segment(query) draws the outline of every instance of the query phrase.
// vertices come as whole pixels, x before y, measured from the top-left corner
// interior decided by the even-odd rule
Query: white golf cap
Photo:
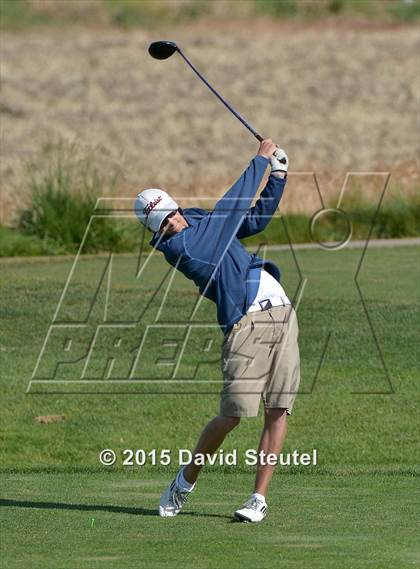
[[[143,191],[138,194],[135,203],[135,212],[140,222],[154,232],[158,232],[162,222],[167,215],[173,211],[178,209],[178,205],[164,190],[152,188]]]

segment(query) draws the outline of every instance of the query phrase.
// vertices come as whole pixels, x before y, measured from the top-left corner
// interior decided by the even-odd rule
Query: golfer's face
[[[160,232],[166,235],[171,235],[177,233],[181,231],[188,226],[187,222],[180,212],[176,210],[176,211],[170,213],[163,221],[161,225]]]

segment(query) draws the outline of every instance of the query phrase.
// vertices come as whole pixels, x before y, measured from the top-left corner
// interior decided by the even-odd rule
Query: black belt
[[[264,311],[269,309],[273,307],[273,306],[270,299],[265,299],[257,303],[260,305],[261,311]]]

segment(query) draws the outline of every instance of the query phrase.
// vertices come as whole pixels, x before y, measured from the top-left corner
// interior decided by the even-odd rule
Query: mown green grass
[[[156,514],[156,506],[161,492],[168,482],[168,476],[138,470],[122,473],[2,475],[4,501],[0,502],[0,513],[5,523],[2,530],[3,562],[10,569],[26,566],[35,569],[90,569],[96,566],[130,568],[147,567],[153,569],[184,567],[188,569],[243,569],[276,567],[284,565],[298,569],[309,566],[314,569],[355,569],[392,567],[399,569],[414,566],[418,551],[416,528],[415,479],[405,476],[278,476],[274,479],[269,501],[271,511],[262,525],[232,523],[232,513],[247,497],[251,478],[245,474],[218,475],[211,473],[204,474],[184,511],[176,519],[160,519]]]
[[[254,469],[240,461],[238,467],[206,468],[185,514],[174,520],[162,520],[155,516],[159,495],[177,468],[176,460],[169,466],[124,467],[121,463],[123,449],[171,449],[175,459],[179,448],[192,448],[203,425],[218,412],[219,384],[205,385],[206,379],[221,379],[217,358],[222,335],[214,330],[214,363],[202,366],[188,395],[182,386],[163,384],[158,395],[147,394],[147,384],[134,384],[135,394],[126,394],[108,380],[100,384],[36,384],[25,394],[34,366],[71,267],[70,258],[0,261],[2,331],[0,349],[2,405],[2,493],[5,500],[0,510],[3,520],[2,542],[6,567],[92,567],[102,563],[112,567],[255,567],[271,567],[282,563],[292,567],[351,568],[407,567],[415,563],[416,547],[414,524],[417,463],[418,358],[415,349],[418,326],[418,250],[414,247],[368,249],[358,278],[392,383],[392,390],[384,373],[353,281],[362,250],[296,251],[301,272],[308,280],[298,309],[302,380],[284,451],[318,449],[319,466],[278,469],[270,491],[270,517],[259,527],[230,524],[231,512],[245,499],[252,488]],[[167,268],[160,257],[153,258],[144,279],[135,280],[136,255],[117,255],[114,259],[108,319],[134,321],[150,299]],[[107,256],[84,257],[75,271],[58,317],[62,321],[82,318],[103,270]],[[176,277],[161,317],[165,322],[185,321],[194,301],[194,288],[181,275]],[[262,417],[242,421],[223,444],[224,451],[238,450],[239,456],[257,445]],[[292,298],[300,280],[292,253],[270,251],[266,254],[282,268],[284,288]],[[162,345],[168,334],[164,327],[144,360],[150,370],[156,369],[156,353],[167,358],[171,353]],[[158,295],[130,338],[140,338],[146,322],[152,322],[162,296]],[[105,447],[117,452],[117,466],[108,470],[99,464],[98,454]],[[91,369],[91,377],[100,377],[110,348],[103,344]],[[94,330],[103,319],[103,289],[89,319],[88,329]],[[200,359],[194,348],[186,353],[183,372],[191,375]],[[66,414],[65,421],[44,425],[34,422],[37,415]],[[206,300],[197,321],[215,322],[214,306]],[[327,333],[334,334],[315,384],[314,379]],[[110,379],[123,375],[130,357],[128,353],[118,361]],[[43,370],[52,370],[57,357],[47,352]],[[79,364],[57,377],[79,378]]]
[[[416,246],[368,250],[358,279],[388,370],[394,394],[383,369],[354,281],[362,250],[295,251],[303,275],[307,280],[299,310],[302,384],[286,448],[318,447],[321,467],[414,468],[416,439],[413,424],[416,408],[416,338],[418,327],[418,251]],[[55,390],[59,394],[24,395],[71,267],[70,259],[49,260],[41,261],[2,261],[0,274],[2,294],[2,334],[0,353],[4,405],[2,415],[6,431],[3,467],[42,467],[97,466],[99,449],[109,446],[118,450],[141,447],[176,448],[193,445],[204,422],[218,412],[220,384],[204,384],[206,380],[220,381],[219,350],[222,335],[217,326],[205,330],[186,345],[178,378],[195,378],[192,393],[180,395],[186,385],[162,384],[159,389],[173,394],[159,395],[144,394],[152,389],[148,383],[115,384],[105,381],[100,385],[87,381],[82,384],[49,383],[32,385],[32,392]],[[153,324],[165,292],[164,287],[152,298],[168,268],[157,254],[140,279],[136,280],[137,260],[135,255],[114,257],[107,318],[115,322],[135,323],[148,304],[153,299],[142,319],[133,329],[122,329],[124,351],[116,361],[109,379],[125,379],[133,359],[133,346],[137,346],[147,323]],[[82,258],[75,270],[58,314],[58,322],[84,321],[106,265],[106,256]],[[173,366],[157,366],[156,358],[173,358],[174,349],[163,345],[163,340],[180,338],[185,332],[185,327],[174,332],[163,325],[151,338],[136,375],[139,379],[153,377],[164,380],[171,377]],[[158,322],[174,323],[187,321],[196,301],[195,287],[181,275],[177,273]],[[103,320],[105,291],[102,286],[83,333],[74,335],[73,358],[86,352],[86,342]],[[299,287],[299,275],[291,253],[268,251],[267,257],[277,262],[282,270],[285,289],[292,299]],[[106,360],[114,348],[104,341],[93,353],[86,377],[99,381],[109,373]],[[261,417],[256,421],[244,421],[227,443],[227,448],[252,448]],[[35,379],[52,377],[57,360],[64,354],[61,347],[50,344],[42,360]],[[80,380],[85,359],[75,364],[61,367],[56,379]],[[194,321],[215,324],[215,308],[205,299]],[[48,425],[34,424],[35,416],[50,414],[67,414],[67,421]],[[214,342],[206,360],[214,363],[203,363],[202,342],[207,336]],[[320,373],[316,375],[328,332],[333,334]],[[62,395],[63,391],[83,391],[82,395]],[[138,392],[131,395],[120,394],[122,390]],[[68,333],[56,333],[63,341]]]

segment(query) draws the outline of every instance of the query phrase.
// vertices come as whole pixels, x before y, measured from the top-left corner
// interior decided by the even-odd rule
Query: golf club
[[[209,83],[201,73],[196,68],[187,57],[176,43],[169,41],[157,41],[152,43],[151,43],[148,50],[150,55],[156,59],[163,60],[168,58],[174,54],[177,51],[194,72],[205,84],[210,90],[234,115],[255,137],[258,141],[262,141],[263,137],[256,131],[253,128]]]

